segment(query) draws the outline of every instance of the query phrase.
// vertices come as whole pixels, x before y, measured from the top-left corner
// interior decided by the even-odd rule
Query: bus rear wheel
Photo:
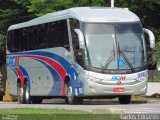
[[[17,84],[17,90],[18,102],[24,104],[26,103],[25,100],[24,88],[19,81]]]
[[[25,84],[24,88],[25,94],[25,100],[26,104],[30,104],[31,102],[30,90],[28,80]]]
[[[119,96],[119,103],[122,104],[129,104],[131,100],[131,95],[125,95],[123,96]]]
[[[42,99],[39,97],[34,97],[30,96],[30,89],[28,81],[25,83],[24,89],[25,99],[25,103],[28,104],[32,104],[30,103],[37,104],[41,104],[43,99]]]

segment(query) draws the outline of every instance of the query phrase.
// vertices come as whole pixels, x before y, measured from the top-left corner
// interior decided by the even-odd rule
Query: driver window
[[[71,29],[72,41],[73,48],[75,59],[77,62],[78,63],[82,66],[83,66],[82,51],[79,47],[78,35],[75,33],[74,29],[79,29],[80,27],[79,21],[75,19],[70,19],[70,25]]]

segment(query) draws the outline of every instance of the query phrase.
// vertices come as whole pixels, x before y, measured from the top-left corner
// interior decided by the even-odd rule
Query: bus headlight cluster
[[[89,78],[89,80],[93,82],[97,82],[97,79],[93,78]]]
[[[141,78],[137,78],[136,80],[141,81],[147,80],[147,77],[139,77]]]
[[[87,79],[93,82],[98,82],[99,80],[99,79],[91,77],[90,77]]]
[[[84,79],[89,81],[96,82],[100,81],[100,79],[99,79],[85,75],[84,76],[83,75]]]

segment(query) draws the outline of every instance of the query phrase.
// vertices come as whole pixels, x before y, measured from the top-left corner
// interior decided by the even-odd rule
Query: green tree
[[[13,24],[20,23],[18,22],[23,22],[30,19],[34,17],[34,15],[33,14],[29,14],[27,11],[27,8],[11,0],[0,0],[0,49],[4,49],[2,48],[6,46],[4,45],[8,27]]]
[[[11,0],[0,0],[0,20],[1,18],[0,25],[0,33],[6,33],[7,30],[10,25],[25,21],[34,17],[33,14],[30,14],[28,13],[26,8],[22,6]]]
[[[132,9],[140,18],[142,22],[144,27],[147,28],[151,29],[155,35],[156,39],[156,43],[158,43],[156,46],[155,49],[151,50],[152,49],[148,49],[149,53],[148,51],[148,64],[149,64],[151,68],[155,68],[154,67],[158,61],[159,64],[160,58],[160,52],[159,45],[160,45],[158,42],[160,41],[160,21],[159,23],[160,15],[160,0],[144,0],[138,1],[140,0],[134,0],[133,4],[135,4],[134,6],[136,5],[138,7],[135,7],[132,6],[133,9]]]
[[[160,43],[159,41],[156,45],[156,46],[153,51],[153,62],[152,60],[153,64],[157,64],[156,63],[160,66]]]
[[[29,12],[33,13],[37,16],[41,16],[45,14],[50,12],[54,12],[59,10],[63,10],[68,8],[82,6],[103,6],[105,5],[105,1],[103,0],[24,0],[26,1],[22,0],[15,0],[18,4],[22,4],[22,5],[27,7]]]

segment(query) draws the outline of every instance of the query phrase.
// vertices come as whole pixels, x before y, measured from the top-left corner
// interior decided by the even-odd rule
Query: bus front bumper
[[[146,94],[147,90],[147,80],[144,80],[135,84],[131,84],[127,85],[128,84],[121,84],[117,85],[117,81],[115,85],[111,85],[101,84],[95,82],[89,81],[87,80],[84,85],[84,95],[87,96],[109,96],[124,95],[142,95]]]

